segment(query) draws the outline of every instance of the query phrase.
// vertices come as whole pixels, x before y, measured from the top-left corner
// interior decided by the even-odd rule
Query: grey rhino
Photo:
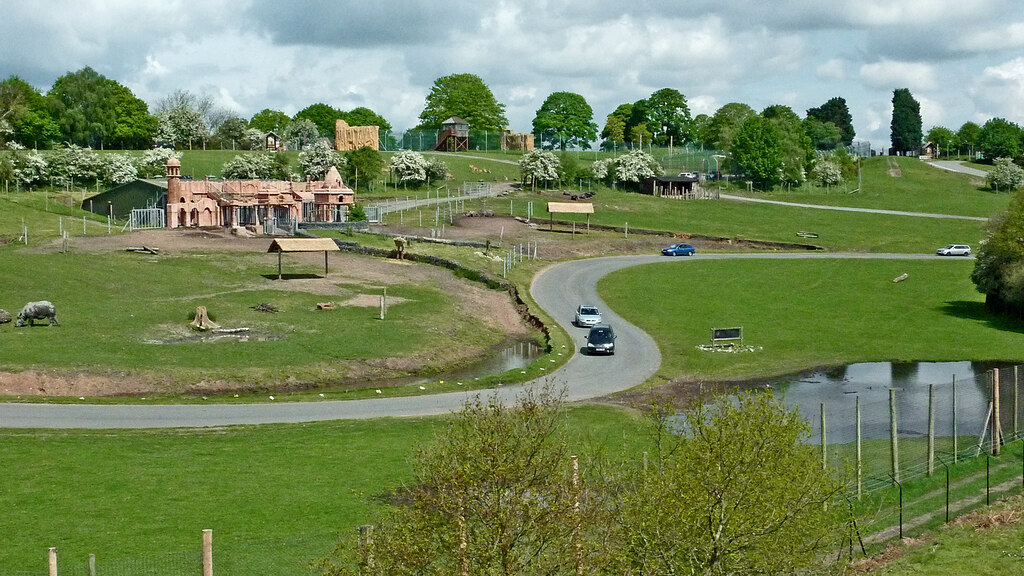
[[[34,326],[34,320],[41,320],[48,319],[50,326],[59,325],[56,315],[54,305],[49,301],[40,301],[27,303],[19,313],[17,318],[16,327],[21,327],[27,325]]]

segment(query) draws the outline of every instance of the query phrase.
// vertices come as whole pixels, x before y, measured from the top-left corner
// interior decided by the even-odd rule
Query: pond
[[[935,432],[937,436],[953,435],[955,389],[957,435],[980,435],[985,427],[991,395],[989,370],[1000,368],[1001,414],[1004,433],[1008,436],[1013,432],[1014,406],[1015,374],[1014,367],[1003,364],[964,361],[960,362],[925,362],[905,363],[883,362],[862,363],[811,371],[758,384],[770,387],[786,406],[799,412],[811,424],[813,441],[820,441],[821,411],[823,403],[825,408],[827,439],[828,444],[854,442],[856,438],[856,404],[859,397],[860,405],[862,438],[866,440],[890,437],[889,391],[895,389],[898,430],[900,437],[927,436],[928,425],[929,386],[934,384],[935,406]],[[1017,411],[1018,420],[1023,421],[1019,405]],[[1024,370],[1019,370],[1020,378],[1024,380]]]

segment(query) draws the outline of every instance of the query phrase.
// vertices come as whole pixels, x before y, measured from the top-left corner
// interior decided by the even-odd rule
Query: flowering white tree
[[[42,154],[35,150],[23,155],[17,155],[14,164],[14,178],[23,185],[30,186],[43,183],[48,178],[49,172],[49,164],[46,158]]]
[[[57,149],[52,152],[49,159],[49,176],[56,185],[68,185],[77,182],[90,182],[95,181],[101,177],[104,167],[104,160],[90,148],[71,144],[65,147]]]
[[[329,169],[333,166],[340,170],[347,163],[343,156],[334,150],[328,140],[320,139],[307,150],[300,152],[298,160],[302,174],[316,180],[322,179]]]
[[[181,154],[169,148],[162,148],[147,149],[136,161],[136,166],[138,173],[145,177],[164,175],[166,169],[165,167],[168,160],[172,158],[180,159]]]
[[[135,165],[133,157],[129,154],[120,153],[116,154],[108,154],[101,157],[103,164],[101,177],[103,181],[118,184],[126,183],[134,180],[138,178],[138,171]]]
[[[987,177],[988,185],[995,190],[1000,190],[1011,191],[1019,187],[1024,181],[1024,170],[1018,166],[1009,158],[997,158],[994,162],[994,168],[988,173]]]
[[[264,132],[254,128],[249,128],[244,131],[241,141],[241,144],[244,149],[255,150],[261,149],[264,145]]]
[[[420,183],[427,181],[427,172],[428,162],[422,154],[414,151],[403,151],[392,156],[389,166],[392,172],[400,183]]]
[[[313,145],[320,139],[320,134],[316,124],[308,119],[304,118],[290,123],[285,130],[284,137],[286,142],[292,143],[293,148],[299,150],[304,150]]]
[[[841,167],[836,162],[829,160],[819,160],[811,170],[811,178],[816,181],[827,186],[837,185],[842,182],[842,176]]]
[[[209,130],[200,112],[192,108],[184,106],[178,106],[165,110],[157,115],[159,123],[158,125],[157,140],[168,142],[177,145],[188,145],[191,150],[194,142],[204,142],[209,136]]]
[[[447,178],[449,169],[448,165],[444,162],[438,159],[431,159],[427,161],[426,171],[427,181],[431,182]]]
[[[519,163],[523,180],[531,182],[532,187],[536,188],[537,181],[548,181],[557,180],[560,163],[555,154],[549,151],[537,150],[532,150],[522,156]]]
[[[637,149],[623,155],[618,158],[616,168],[616,179],[621,182],[640,183],[647,179],[655,176],[661,172],[662,168],[654,158],[650,154]]]
[[[223,165],[222,172],[223,178],[238,179],[273,179],[275,170],[274,161],[271,154],[265,153],[238,155]]]
[[[593,163],[591,167],[591,170],[595,178],[602,181],[607,179],[609,175],[614,173],[615,160],[611,157],[606,159],[598,160]]]

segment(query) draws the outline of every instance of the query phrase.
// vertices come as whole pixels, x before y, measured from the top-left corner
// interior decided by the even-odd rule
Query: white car
[[[935,251],[937,255],[949,256],[969,256],[972,254],[970,245],[956,244],[951,244]]]
[[[580,305],[576,310],[574,321],[574,325],[581,327],[591,327],[601,323],[602,319],[601,313],[597,307],[592,305]]]

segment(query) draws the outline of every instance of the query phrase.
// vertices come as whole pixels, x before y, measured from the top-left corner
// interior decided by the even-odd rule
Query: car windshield
[[[594,307],[581,307],[579,311],[580,315],[598,315],[599,311]]]
[[[609,329],[595,329],[590,332],[589,337],[589,342],[597,344],[601,344],[609,342],[612,340],[612,331]]]

